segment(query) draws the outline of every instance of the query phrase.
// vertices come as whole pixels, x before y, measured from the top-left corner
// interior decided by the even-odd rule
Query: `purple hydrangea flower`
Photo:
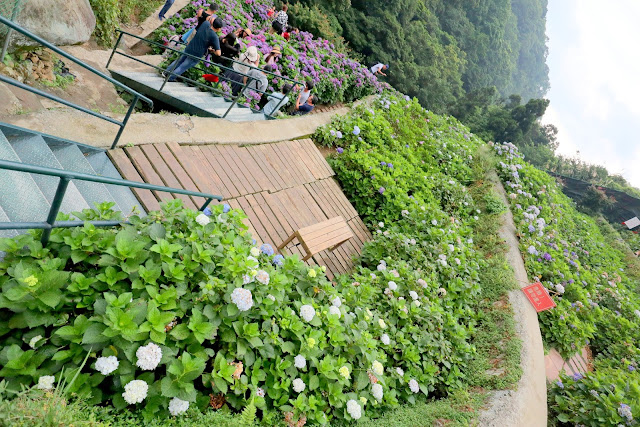
[[[260,251],[264,254],[268,256],[272,256],[274,254],[274,250],[272,247],[272,246],[267,243],[263,243],[260,247]]]
[[[564,386],[561,380],[558,380],[557,379],[556,384],[559,388],[564,389]]]
[[[380,161],[380,165],[384,167],[385,165],[386,167],[386,162],[382,161],[381,163]]]
[[[551,261],[552,259],[551,255],[550,254],[545,252],[543,256],[543,258],[547,261]]]
[[[574,381],[578,381],[584,378],[584,376],[580,373],[577,372],[573,374],[573,377]]]
[[[355,126],[354,127],[353,133],[356,137],[357,136],[360,134],[360,129],[357,125]]]
[[[387,167],[392,168],[393,168],[393,164],[391,163],[387,163]]]
[[[338,154],[342,154],[344,151],[345,150],[341,147],[338,147],[336,150]]]
[[[342,131],[337,131],[336,133],[336,137],[339,139],[341,139],[343,136],[341,132]]]
[[[385,188],[384,187],[380,187],[378,190],[379,193],[382,194],[385,192]]]
[[[273,257],[272,264],[276,266],[282,266],[284,263],[284,258],[282,255],[278,254]]]

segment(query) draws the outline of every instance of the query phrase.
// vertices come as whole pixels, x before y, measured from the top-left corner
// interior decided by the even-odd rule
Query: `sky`
[[[549,52],[547,61],[550,71],[551,89],[547,95],[550,105],[543,119],[543,123],[552,123],[558,128],[559,154],[575,157],[578,150],[580,159],[588,162],[603,165],[612,173],[622,174],[632,185],[640,188],[640,54],[640,0],[549,0],[547,19],[547,32]]]

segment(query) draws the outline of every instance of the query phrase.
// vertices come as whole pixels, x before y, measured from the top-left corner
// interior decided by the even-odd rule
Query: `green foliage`
[[[96,17],[96,26],[93,35],[100,46],[111,47],[116,39],[116,29],[123,23],[130,23],[134,16],[138,22],[142,22],[147,16],[159,6],[164,3],[164,0],[88,0]]]
[[[325,39],[334,44],[337,51],[347,53],[353,56],[354,52],[348,50],[345,40],[342,36],[342,28],[337,19],[333,15],[328,15],[315,5],[310,6],[300,3],[295,3],[289,8],[290,24],[292,26],[310,32],[315,36]]]
[[[639,390],[637,372],[640,361],[640,300],[637,283],[637,261],[628,266],[628,249],[619,244],[612,245],[613,234],[609,227],[601,227],[605,235],[593,219],[576,211],[570,200],[560,191],[553,178],[522,161],[514,145],[496,145],[496,149],[503,157],[499,170],[515,209],[514,214],[529,277],[539,279],[554,297],[557,307],[539,314],[543,338],[548,346],[556,348],[565,356],[570,356],[588,344],[595,355],[595,372],[586,374],[586,378],[562,379],[563,385],[556,385],[550,393],[550,409],[559,424],[604,425],[616,425],[623,422],[621,404],[630,405],[632,413],[638,414]]]

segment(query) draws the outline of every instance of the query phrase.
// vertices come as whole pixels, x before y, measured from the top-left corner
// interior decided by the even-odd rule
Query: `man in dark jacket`
[[[195,36],[185,49],[184,53],[192,55],[201,58],[209,51],[217,56],[221,55],[220,43],[218,33],[224,25],[220,18],[211,19],[211,16],[206,22],[210,24],[203,24],[197,32]],[[182,54],[178,59],[173,62],[167,69],[169,72],[173,72],[168,81],[175,81],[177,76],[181,75],[186,71],[199,63],[199,60]]]

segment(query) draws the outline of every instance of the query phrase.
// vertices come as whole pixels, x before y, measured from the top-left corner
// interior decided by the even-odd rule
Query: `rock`
[[[16,21],[20,25],[38,36],[56,45],[72,45],[88,41],[96,25],[95,17],[88,0],[67,0],[54,2],[50,0],[23,0],[21,10]],[[39,46],[33,40],[13,31],[11,38],[10,51],[20,46]],[[1,35],[0,43],[4,42],[5,35]]]

